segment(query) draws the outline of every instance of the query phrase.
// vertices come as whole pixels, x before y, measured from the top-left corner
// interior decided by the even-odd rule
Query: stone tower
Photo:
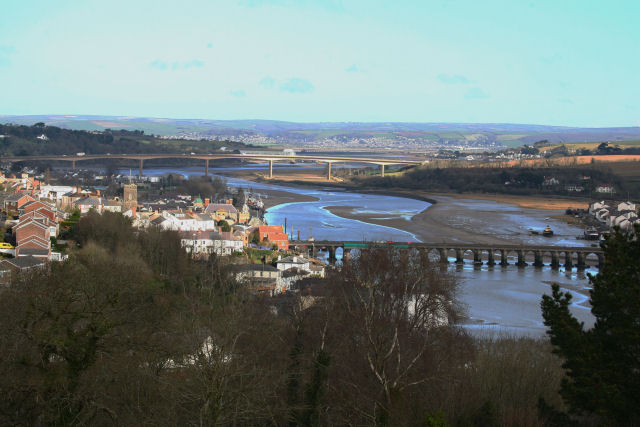
[[[122,202],[123,211],[125,211],[137,207],[137,186],[134,184],[125,184],[124,187],[123,204]]]

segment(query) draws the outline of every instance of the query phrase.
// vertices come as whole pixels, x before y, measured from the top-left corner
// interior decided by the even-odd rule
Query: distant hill
[[[0,157],[46,155],[71,155],[80,152],[88,154],[105,154],[110,153],[121,154],[162,153],[211,153],[223,147],[229,151],[248,148],[246,144],[233,141],[212,141],[178,140],[167,138],[160,138],[148,135],[139,130],[126,130],[92,131],[65,129],[56,126],[46,125],[39,122],[33,125],[0,124]]]
[[[418,123],[384,122],[377,123],[335,122],[300,123],[266,120],[226,120],[180,119],[110,116],[59,115],[40,115],[36,116],[0,116],[0,123],[8,123],[30,125],[43,121],[46,125],[76,130],[99,131],[110,129],[140,130],[147,134],[194,139],[231,139],[247,143],[270,144],[282,144],[302,147],[307,146],[325,146],[338,145],[347,147],[434,148],[462,147],[491,148],[529,144],[542,140],[557,142],[623,141],[640,139],[640,127],[588,128],[519,124],[487,123]]]

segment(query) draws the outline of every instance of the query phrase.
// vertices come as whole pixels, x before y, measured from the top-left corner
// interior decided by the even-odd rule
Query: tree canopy
[[[596,414],[609,423],[621,425],[638,425],[640,420],[640,334],[640,241],[633,236],[616,231],[603,245],[605,256],[605,265],[597,276],[591,276],[592,289],[590,293],[592,312],[596,319],[595,325],[589,331],[568,311],[573,299],[570,293],[561,291],[559,285],[553,285],[552,296],[544,295],[541,304],[543,315],[555,352],[563,358],[566,375],[562,382],[560,393],[574,414]]]

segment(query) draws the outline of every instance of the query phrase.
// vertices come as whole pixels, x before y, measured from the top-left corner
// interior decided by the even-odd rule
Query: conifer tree
[[[566,375],[562,383],[560,393],[573,414],[589,413],[600,416],[606,424],[631,425],[640,425],[640,241],[634,236],[616,230],[602,246],[606,262],[598,275],[589,277],[593,287],[590,293],[590,301],[596,321],[593,327],[588,330],[569,311],[572,298],[570,294],[561,292],[557,284],[553,285],[552,296],[544,295],[541,304],[543,316],[556,354],[563,358]],[[640,227],[636,227],[636,236],[640,235]]]

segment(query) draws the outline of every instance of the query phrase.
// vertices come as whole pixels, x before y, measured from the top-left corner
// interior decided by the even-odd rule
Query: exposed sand
[[[564,212],[564,208],[554,210],[548,204],[545,210],[511,204],[508,212],[502,211],[497,211],[493,203],[483,203],[484,199],[462,198],[447,196],[431,196],[430,198],[434,204],[420,213],[412,217],[410,221],[400,217],[391,218],[387,217],[382,217],[378,214],[358,213],[352,206],[328,206],[324,208],[334,214],[343,217],[395,228],[407,231],[415,235],[422,241],[429,242],[450,242],[488,244],[520,243],[531,238],[530,233],[526,227],[517,227],[517,220],[505,219],[499,215],[507,214],[511,217],[534,218],[541,220],[559,216]],[[507,203],[498,199],[497,203]],[[561,228],[557,222],[555,227]],[[574,239],[575,235],[567,238]]]

